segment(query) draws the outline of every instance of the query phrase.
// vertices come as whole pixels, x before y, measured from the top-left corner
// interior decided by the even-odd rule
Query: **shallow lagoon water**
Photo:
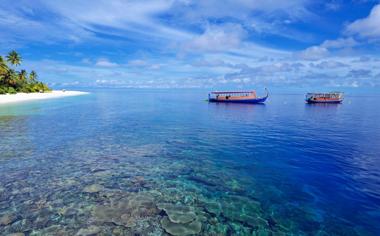
[[[380,105],[376,96],[348,96],[342,105],[306,105],[301,94],[272,96],[266,105],[213,104],[205,102],[206,92],[198,90],[153,90],[111,89],[94,91],[87,96],[35,102],[0,107],[0,235],[22,232],[26,235],[193,235],[380,235],[380,207]]]

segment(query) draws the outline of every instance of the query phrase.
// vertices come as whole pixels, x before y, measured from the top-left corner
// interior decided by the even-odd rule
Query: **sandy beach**
[[[89,94],[87,92],[75,91],[63,91],[53,90],[55,91],[44,93],[22,93],[12,94],[0,95],[0,105],[5,104],[16,103],[32,101],[37,100],[52,99],[71,96],[77,96]]]

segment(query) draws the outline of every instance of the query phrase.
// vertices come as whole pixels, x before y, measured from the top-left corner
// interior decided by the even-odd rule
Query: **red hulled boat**
[[[309,103],[341,103],[343,100],[344,93],[340,92],[330,92],[328,93],[310,93],[306,94],[306,102]]]
[[[217,102],[238,103],[248,103],[252,104],[259,103],[264,103],[268,97],[270,95],[269,94],[266,88],[266,95],[263,97],[259,97],[256,95],[256,91],[231,91],[217,92],[213,92],[209,93],[209,96],[208,101],[211,102]]]

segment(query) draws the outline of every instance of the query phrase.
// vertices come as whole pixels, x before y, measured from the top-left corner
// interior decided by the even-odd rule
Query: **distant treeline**
[[[10,51],[5,59],[0,55],[0,94],[7,94],[5,93],[14,94],[20,92],[26,93],[41,92],[51,91],[51,89],[45,84],[37,80],[38,76],[36,72],[32,70],[29,74],[26,70],[17,71],[15,68],[21,64],[22,60],[21,56],[15,51]]]

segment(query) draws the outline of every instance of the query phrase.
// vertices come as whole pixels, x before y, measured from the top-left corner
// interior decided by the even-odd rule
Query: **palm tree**
[[[29,75],[29,79],[33,82],[35,82],[36,81],[38,77],[37,73],[36,73],[33,69]]]
[[[0,57],[0,74],[1,74],[5,73],[8,69],[8,67],[5,61],[1,55]]]
[[[3,58],[3,57],[0,56],[0,81],[4,81],[3,80],[5,77],[6,72],[7,74],[8,68],[8,67],[6,63]]]
[[[12,86],[16,85],[17,81],[16,72],[12,69],[10,69],[6,72],[5,77],[5,83],[10,86]]]
[[[23,82],[25,82],[27,77],[27,72],[25,70],[21,70],[19,73],[19,80]]]
[[[15,66],[17,66],[21,64],[22,59],[20,55],[14,50],[10,52],[9,52],[7,56],[7,61],[11,64]]]

